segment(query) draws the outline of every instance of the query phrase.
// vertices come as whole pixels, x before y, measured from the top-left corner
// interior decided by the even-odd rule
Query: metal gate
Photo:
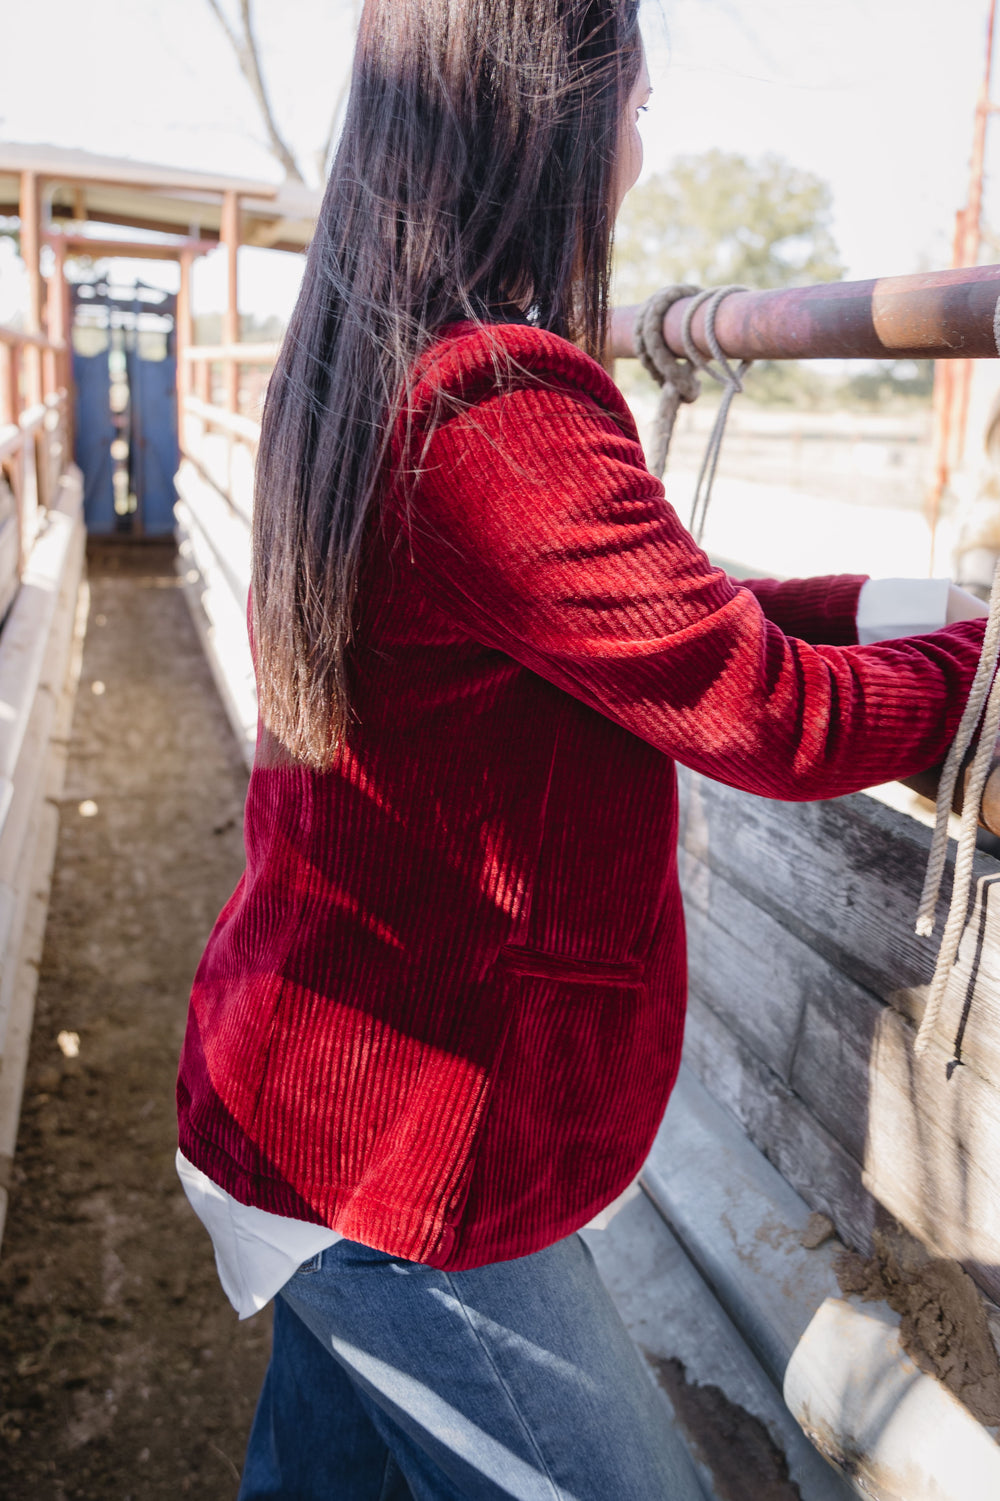
[[[130,287],[118,287],[105,277],[73,285],[73,365],[76,388],[75,457],[84,475],[86,528],[93,534],[161,538],[173,532],[174,477],[178,464],[175,331],[176,297],[137,281]]]

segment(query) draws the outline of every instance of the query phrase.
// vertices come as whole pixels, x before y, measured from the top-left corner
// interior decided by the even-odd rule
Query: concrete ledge
[[[803,1501],[847,1501],[853,1493],[846,1481],[814,1450],[783,1401],[782,1397],[647,1196],[641,1192],[616,1213],[606,1230],[582,1232],[605,1282],[634,1341],[642,1351],[671,1408],[674,1422],[698,1465],[706,1492],[713,1497],[730,1496],[733,1465],[755,1461],[766,1474],[779,1474],[783,1462]],[[680,1383],[694,1398],[685,1405],[702,1415],[693,1423],[670,1397]],[[739,1434],[739,1448],[734,1450],[731,1434]]]
[[[685,1068],[640,1181],[693,1263],[809,1435],[851,1481],[857,1494],[885,1501],[995,1501],[1000,1494],[1000,1447],[943,1385],[921,1372],[899,1346],[899,1318],[885,1305],[843,1300],[833,1270],[836,1242],[806,1252],[799,1242],[811,1211],[689,1071]]]

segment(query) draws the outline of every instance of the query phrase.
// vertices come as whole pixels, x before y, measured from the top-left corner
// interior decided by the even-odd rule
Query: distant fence
[[[69,460],[70,441],[67,348],[44,337],[0,325],[0,619],[10,606],[36,536],[40,510],[52,504],[62,472]]]

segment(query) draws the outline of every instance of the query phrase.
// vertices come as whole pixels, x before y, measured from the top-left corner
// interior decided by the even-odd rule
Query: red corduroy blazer
[[[370,1246],[453,1270],[529,1253],[578,1228],[619,1193],[642,1165],[666,1105],[681,1055],[686,980],[682,909],[677,879],[675,759],[749,792],[788,800],[831,797],[920,770],[944,757],[977,663],[981,622],[872,648],[852,646],[859,577],[740,585],[707,562],[647,470],[629,409],[605,371],[573,345],[527,326],[453,327],[424,362],[396,472],[420,468],[410,500],[393,478],[366,555],[352,665],[356,724],[333,770],[320,775],[292,762],[262,731],[246,807],[246,872],[215,926],[196,976],[179,1078],[180,1142],[184,1154],[240,1202],[328,1225]],[[421,453],[428,416],[443,391],[449,412]]]

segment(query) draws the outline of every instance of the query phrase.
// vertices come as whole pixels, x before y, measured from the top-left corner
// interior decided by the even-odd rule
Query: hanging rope
[[[918,1057],[926,1052],[940,1016],[948,981],[956,958],[965,923],[972,876],[981,801],[1000,727],[1000,677],[995,676],[1000,650],[1000,566],[998,562],[992,586],[987,623],[979,663],[960,724],[942,770],[936,801],[935,825],[916,925],[917,935],[930,936],[933,932],[937,902],[946,862],[949,817],[959,772],[982,715],[979,739],[966,783],[949,909],[915,1047]]]
[[[735,370],[722,350],[715,331],[715,320],[719,306],[728,294],[749,290],[740,285],[729,285],[699,294],[686,309],[682,324],[682,339],[688,359],[724,387],[719,408],[702,463],[695,489],[689,528],[696,541],[701,544],[729,410],[734,396],[743,391],[742,378],[750,367],[751,361],[743,360]],[[704,323],[706,340],[720,369],[716,369],[701,356],[693,341],[692,330],[694,315],[703,302],[705,306]]]
[[[734,396],[743,390],[742,379],[751,363],[743,360],[735,370],[720,346],[714,326],[718,308],[726,296],[749,289],[734,285],[704,290],[692,285],[675,285],[660,290],[641,306],[635,323],[635,343],[638,357],[649,374],[661,385],[662,393],[654,424],[649,468],[657,477],[662,477],[680,404],[694,401],[700,392],[699,371],[704,371],[725,388],[696,483],[689,529],[697,542],[701,543],[728,414]],[[682,324],[683,357],[676,356],[663,338],[663,321],[673,303],[690,298]],[[703,356],[693,341],[692,327],[695,314],[704,305],[705,338],[719,369]]]
[[[654,294],[639,307],[634,330],[634,339],[637,355],[644,369],[661,387],[660,401],[654,420],[649,468],[658,478],[663,476],[677,414],[681,403],[693,403],[701,392],[696,365],[675,355],[666,343],[663,334],[663,323],[667,313],[676,301],[701,294],[698,286],[681,284],[667,287]]]

